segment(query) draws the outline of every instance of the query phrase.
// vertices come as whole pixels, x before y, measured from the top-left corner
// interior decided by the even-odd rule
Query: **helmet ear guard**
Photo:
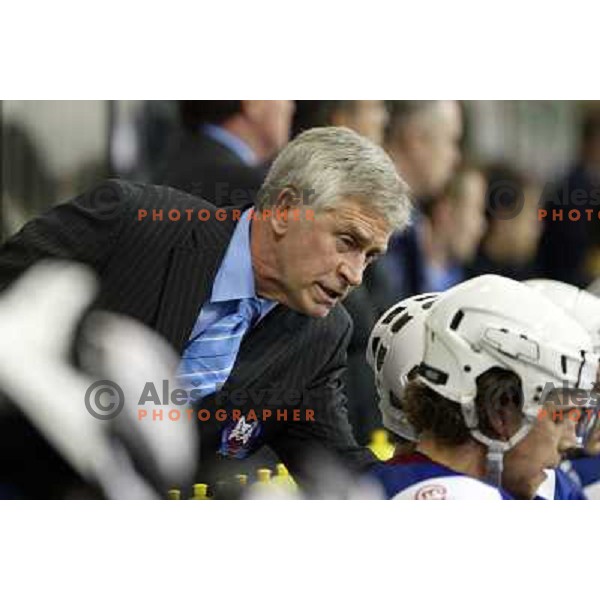
[[[397,402],[392,401],[394,394],[383,384],[379,384],[378,388],[380,400],[378,405],[381,413],[383,426],[403,439],[414,442],[418,441],[418,436],[403,410],[397,406]],[[407,381],[401,384],[406,385]]]
[[[405,386],[414,377],[423,356],[424,346],[424,323],[426,315],[438,297],[439,293],[427,293],[408,298],[389,308],[382,316],[373,329],[367,346],[366,357],[368,363],[374,371],[376,386],[380,400],[379,405],[384,427],[399,436],[410,441],[417,441],[417,434],[400,407]],[[397,401],[392,401],[392,396],[396,397]]]

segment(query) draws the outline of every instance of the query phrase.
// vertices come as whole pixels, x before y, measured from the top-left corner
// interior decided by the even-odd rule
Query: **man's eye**
[[[349,236],[345,235],[341,235],[340,237],[339,235],[339,239],[345,247],[349,248],[353,248],[357,246],[353,238]]]

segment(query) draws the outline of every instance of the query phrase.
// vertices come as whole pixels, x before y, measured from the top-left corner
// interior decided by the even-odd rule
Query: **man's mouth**
[[[326,302],[333,305],[344,296],[344,294],[326,286],[320,283],[316,283],[320,291],[322,296]]]

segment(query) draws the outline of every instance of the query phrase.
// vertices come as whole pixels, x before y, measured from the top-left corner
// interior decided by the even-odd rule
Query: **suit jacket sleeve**
[[[0,248],[0,291],[7,287],[35,262],[45,258],[53,258],[83,262],[99,273],[108,259],[124,222],[123,215],[126,210],[127,184],[116,181],[108,181],[79,196],[70,202],[56,206],[28,223]]]
[[[291,422],[285,430],[285,434],[277,437],[271,445],[302,486],[310,492],[319,484],[320,475],[316,472],[323,461],[334,467],[341,468],[356,474],[365,470],[378,461],[370,450],[357,444],[347,417],[346,398],[343,387],[342,378],[346,365],[346,350],[352,334],[352,324],[348,317],[346,331],[340,336],[338,345],[329,359],[303,395],[302,410],[309,409],[314,411],[314,421],[306,420]]]

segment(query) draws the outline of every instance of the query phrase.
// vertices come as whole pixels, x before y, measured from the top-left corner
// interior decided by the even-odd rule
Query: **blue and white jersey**
[[[587,456],[564,461],[561,465],[561,469],[582,492],[583,496],[587,499],[594,500],[600,499],[600,456]]]
[[[461,500],[465,499],[486,500],[511,500],[511,496],[503,490],[499,489],[477,479],[455,471],[431,460],[423,454],[414,453],[406,456],[395,457],[386,462],[374,466],[368,473],[381,484],[386,499],[403,500]]]
[[[560,469],[549,470],[549,468],[546,472],[547,478],[537,491],[535,499],[538,500],[586,500],[580,486],[575,483],[565,472]]]

